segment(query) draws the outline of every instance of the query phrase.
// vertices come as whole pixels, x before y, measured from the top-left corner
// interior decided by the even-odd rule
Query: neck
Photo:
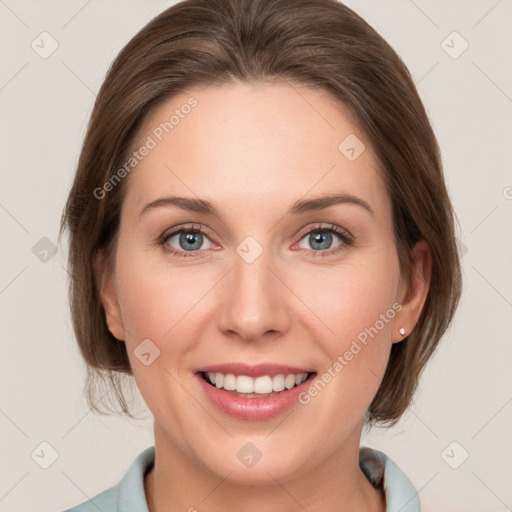
[[[241,510],[252,512],[264,510],[270,512],[294,512],[302,510],[317,512],[328,510],[346,511],[361,510],[369,512],[385,512],[385,499],[382,489],[375,489],[368,481],[359,467],[359,445],[361,430],[361,424],[350,438],[318,466],[306,472],[299,471],[285,481],[276,479],[269,474],[267,483],[255,485],[243,484],[230,480],[229,475],[218,475],[194,460],[171,442],[166,434],[155,422],[155,450],[156,454],[154,467],[147,475],[145,481],[145,490],[149,512],[197,511],[206,510],[210,512],[233,512]]]

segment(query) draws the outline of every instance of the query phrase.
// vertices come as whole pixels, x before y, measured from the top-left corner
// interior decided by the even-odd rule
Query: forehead
[[[275,203],[289,202],[310,192],[314,194],[344,192],[361,196],[377,208],[386,208],[387,199],[370,143],[352,120],[348,110],[324,91],[287,83],[242,83],[192,88],[165,101],[145,119],[132,145],[134,152],[146,145],[149,149],[132,171],[125,201],[136,206],[167,194],[176,193],[210,199],[214,203],[233,204],[237,199],[245,210]]]

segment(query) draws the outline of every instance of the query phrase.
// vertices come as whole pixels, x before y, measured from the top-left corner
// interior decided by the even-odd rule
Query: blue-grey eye
[[[310,245],[310,247],[302,247],[307,249],[311,248],[311,250],[319,251],[331,249],[335,247],[332,246],[333,242],[333,233],[336,237],[341,238],[340,236],[329,229],[317,229],[305,235],[302,240],[306,239]],[[340,243],[337,245],[341,245],[341,241]]]
[[[196,251],[200,249],[206,249],[203,247],[203,242],[209,240],[201,233],[196,231],[186,230],[180,230],[169,236],[166,241],[173,249],[187,251],[187,252]],[[178,248],[171,242],[178,236]]]

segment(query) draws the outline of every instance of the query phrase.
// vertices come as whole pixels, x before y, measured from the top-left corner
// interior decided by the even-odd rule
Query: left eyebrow
[[[334,195],[330,195],[320,196],[312,199],[304,200],[298,200],[291,205],[288,211],[289,214],[299,214],[311,211],[321,210],[337,204],[351,204],[359,206],[365,209],[374,217],[374,211],[366,201],[356,196],[349,194],[336,194]]]
[[[374,217],[374,212],[368,203],[359,197],[349,194],[336,194],[334,195],[327,195],[305,200],[303,199],[295,201],[289,208],[287,214],[297,215],[311,211],[315,211],[322,210],[334,205],[341,204],[351,204],[359,206],[363,208]],[[139,214],[139,218],[145,213],[150,210],[159,207],[164,207],[175,206],[179,208],[210,216],[214,216],[221,218],[213,204],[207,200],[175,196],[160,198],[145,205]]]

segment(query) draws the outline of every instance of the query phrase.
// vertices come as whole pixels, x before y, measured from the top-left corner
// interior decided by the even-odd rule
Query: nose
[[[249,342],[256,342],[260,340],[275,339],[285,334],[289,327],[291,311],[290,307],[291,293],[283,282],[285,277],[280,275],[279,268],[268,254],[266,250],[255,261],[249,262],[236,253],[234,259],[234,267],[224,280],[221,291],[222,295],[217,316],[218,328],[227,336]]]

